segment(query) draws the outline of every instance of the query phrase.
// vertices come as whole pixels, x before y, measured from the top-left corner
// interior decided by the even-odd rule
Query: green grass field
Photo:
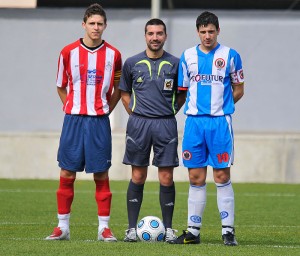
[[[201,245],[171,245],[163,243],[126,243],[122,242],[127,225],[126,204],[125,200],[128,181],[111,181],[111,187],[113,197],[110,227],[120,242],[114,243],[97,242],[97,228],[98,222],[96,204],[94,198],[94,181],[87,181],[77,180],[75,184],[75,197],[72,208],[71,225],[71,241],[44,241],[43,239],[52,232],[53,227],[57,226],[56,211],[56,191],[59,181],[33,180],[0,180],[0,255],[145,255],[268,255],[300,255],[300,185],[272,184],[234,184],[236,200],[236,233],[239,246],[235,247],[226,247],[222,244],[220,222],[216,204],[216,193],[214,184],[208,184],[208,195],[207,206],[203,218],[203,227],[201,231]],[[173,223],[173,228],[177,229],[179,235],[186,227],[188,182],[176,182],[176,202]],[[144,199],[140,216],[153,215],[161,217],[158,196],[158,190],[159,186],[157,182],[147,182],[145,186]]]

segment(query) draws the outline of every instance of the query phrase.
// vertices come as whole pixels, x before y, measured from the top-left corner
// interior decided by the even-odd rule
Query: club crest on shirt
[[[112,69],[112,63],[109,61],[108,61],[105,67],[105,68],[109,73]]]
[[[170,92],[173,88],[174,79],[173,81],[173,79],[165,79],[164,82],[164,90],[170,90]]]
[[[225,60],[221,58],[219,58],[215,60],[215,66],[218,68],[216,69],[221,69],[225,67]]]
[[[183,150],[182,156],[184,160],[190,160],[192,158],[192,154],[187,150],[185,150],[184,152]]]

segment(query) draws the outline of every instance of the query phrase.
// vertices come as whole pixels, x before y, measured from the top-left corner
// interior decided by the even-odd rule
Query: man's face
[[[87,22],[83,22],[82,25],[86,32],[86,35],[92,40],[97,40],[101,39],[103,32],[106,28],[107,25],[106,24],[104,21],[104,17],[99,15],[92,15],[85,21]]]
[[[219,29],[217,30],[214,24],[209,24],[206,26],[201,26],[199,27],[197,32],[199,36],[201,43],[202,47],[205,49],[209,50],[214,48],[217,44],[217,38],[219,34]]]
[[[162,49],[167,38],[167,36],[164,30],[164,26],[162,25],[148,25],[147,28],[147,30],[145,34],[145,38],[147,46],[150,51],[156,52],[161,50]]]

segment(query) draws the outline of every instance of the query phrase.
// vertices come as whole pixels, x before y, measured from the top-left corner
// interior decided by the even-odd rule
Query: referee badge
[[[174,79],[173,81],[173,79],[165,79],[164,82],[164,90],[170,90],[170,92],[173,88]]]

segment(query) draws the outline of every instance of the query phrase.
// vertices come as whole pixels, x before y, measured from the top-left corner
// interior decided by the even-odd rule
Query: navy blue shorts
[[[112,144],[110,122],[108,116],[91,116],[69,115],[65,115],[59,146],[57,159],[59,163],[59,167],[66,170],[77,172],[81,172],[85,169],[86,173],[94,173],[106,171],[111,167],[111,152]]]
[[[141,166],[149,166],[149,162],[151,150],[153,146],[153,158],[152,165],[159,167],[175,167],[179,165],[177,150],[178,144],[177,122],[175,117],[165,118],[149,118],[131,114],[128,120],[126,134],[126,148],[123,163],[128,165]]]

